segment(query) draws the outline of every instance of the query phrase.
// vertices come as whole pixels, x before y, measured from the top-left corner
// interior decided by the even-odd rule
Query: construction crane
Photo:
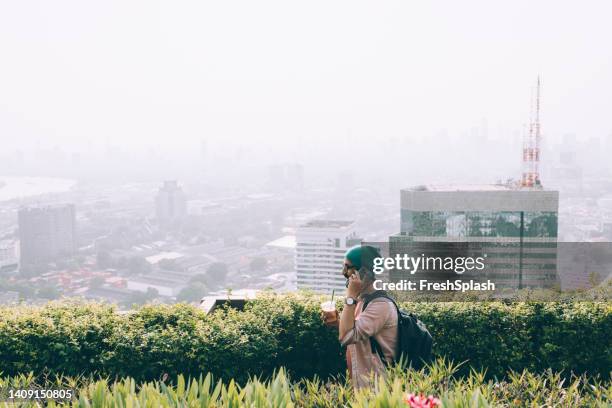
[[[541,85],[540,78],[538,75],[535,96],[535,105],[533,94],[531,98],[530,121],[528,131],[524,133],[522,159],[522,176],[520,184],[522,188],[542,188],[539,171],[541,130],[539,117],[540,111],[540,89]]]

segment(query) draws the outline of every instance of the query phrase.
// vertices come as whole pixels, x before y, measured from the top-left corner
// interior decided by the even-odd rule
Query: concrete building
[[[61,257],[69,257],[73,255],[76,247],[76,229],[75,208],[73,204],[24,208],[19,210],[18,217],[20,244],[20,260],[22,265],[48,262]]]
[[[12,270],[16,269],[18,265],[18,261],[16,256],[15,245],[14,241],[6,240],[0,242],[0,272],[7,270]]]
[[[401,233],[390,237],[391,249],[394,244],[411,245],[418,252],[432,247],[432,243],[438,243],[440,248],[475,248],[487,254],[487,276],[503,287],[511,288],[536,287],[552,287],[558,284],[556,269],[556,257],[558,229],[558,192],[541,189],[522,189],[510,184],[498,185],[434,186],[422,186],[401,190]]]
[[[184,193],[182,189],[174,179],[169,181],[165,181],[159,190],[155,200],[156,202],[156,215],[159,223],[163,225],[168,225],[183,218],[187,213],[187,201]]]
[[[180,291],[187,286],[188,279],[179,279],[166,273],[167,274],[159,274],[144,276],[139,276],[131,278],[127,280],[127,289],[131,291],[147,292],[149,288],[157,290],[160,296],[174,297],[179,294]]]
[[[333,289],[340,290],[345,289],[345,279],[342,274],[342,270],[344,255],[347,249],[361,242],[355,231],[353,221],[315,220],[302,225],[296,232],[295,265],[297,276],[297,289],[309,289],[322,293],[331,293]]]
[[[607,239],[611,241],[612,241],[612,221],[608,221],[610,222],[604,222],[602,227],[603,231],[603,236]]]

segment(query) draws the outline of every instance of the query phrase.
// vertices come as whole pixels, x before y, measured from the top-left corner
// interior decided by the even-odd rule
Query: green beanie
[[[358,245],[349,249],[345,254],[345,258],[349,260],[355,267],[358,270],[364,267],[370,271],[373,271],[374,267],[374,258],[380,258],[381,256],[378,250],[374,247],[365,245],[364,246]]]

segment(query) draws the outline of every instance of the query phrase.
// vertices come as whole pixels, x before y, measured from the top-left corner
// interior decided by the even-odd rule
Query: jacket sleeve
[[[347,332],[341,341],[341,345],[344,346],[357,343],[365,340],[373,336],[382,330],[389,319],[390,307],[391,303],[387,301],[372,301],[367,307],[365,311],[361,312],[356,320],[353,328]]]

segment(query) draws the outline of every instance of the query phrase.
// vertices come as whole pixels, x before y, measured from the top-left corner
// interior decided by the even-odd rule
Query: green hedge
[[[486,369],[489,375],[503,376],[509,369],[518,370],[528,369],[534,372],[541,372],[549,367],[555,371],[596,374],[609,377],[612,366],[612,304],[608,302],[549,303],[519,303],[506,305],[501,303],[424,303],[404,306],[415,311],[428,326],[434,338],[434,351],[439,356],[445,356],[457,362],[468,361],[473,368]]]
[[[129,376],[141,381],[159,378],[165,373],[171,376],[211,372],[226,379],[246,380],[249,375],[270,374],[276,367],[285,366],[295,378],[342,373],[345,367],[336,332],[323,326],[319,320],[319,298],[295,294],[287,296],[266,295],[249,304],[245,311],[223,310],[207,316],[195,307],[185,305],[144,307],[132,313],[120,314],[111,306],[99,304],[51,303],[42,307],[21,306],[0,308],[0,372],[7,376],[27,372],[71,375],[94,374],[115,377]],[[612,333],[612,304],[604,302],[576,303],[521,303],[510,305],[499,303],[424,303],[404,305],[407,309],[415,311],[428,326],[435,340],[434,349],[436,354],[458,362],[468,360],[470,365],[479,369],[486,368],[489,375],[502,376],[510,369],[539,372],[547,368],[557,371],[609,375],[612,368],[610,337]]]

